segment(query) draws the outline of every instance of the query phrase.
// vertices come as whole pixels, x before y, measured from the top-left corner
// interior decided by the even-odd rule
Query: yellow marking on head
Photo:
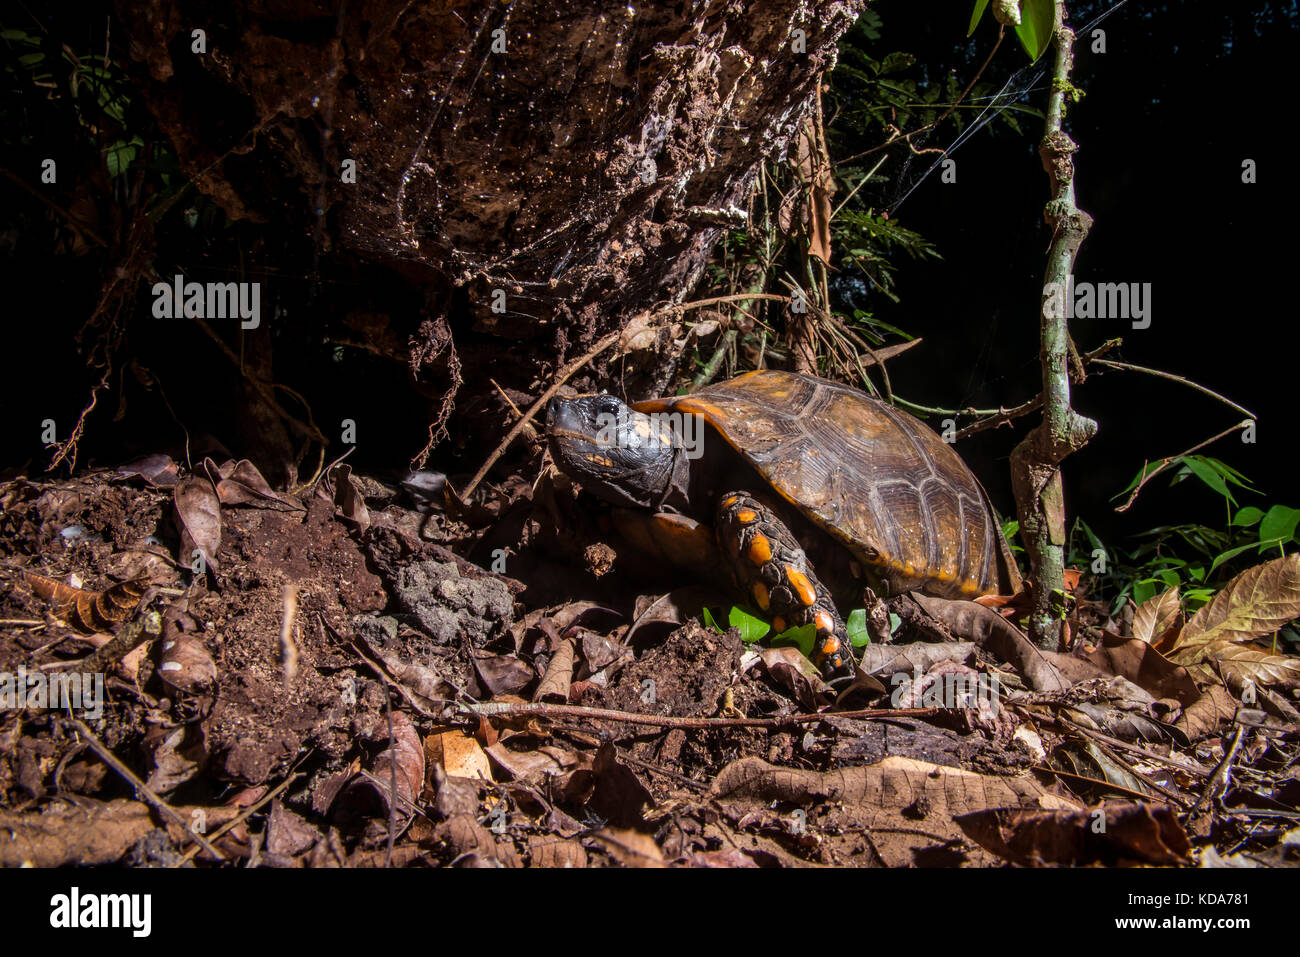
[[[764,536],[760,534],[755,536],[748,549],[747,555],[751,563],[757,566],[761,566],[772,560],[772,552],[769,540]]]
[[[815,604],[816,600],[815,590],[806,575],[788,563],[785,568],[787,582],[795,592],[801,604],[807,607]]]
[[[752,590],[756,601],[760,609],[764,611],[768,610],[770,603],[769,591],[763,582],[759,581],[754,583]]]
[[[590,462],[594,464],[603,466],[611,469],[615,465],[608,457],[597,455],[593,453],[587,453],[584,457]]]

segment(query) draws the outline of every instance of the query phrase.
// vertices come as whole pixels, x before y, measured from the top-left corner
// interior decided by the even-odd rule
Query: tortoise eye
[[[613,415],[617,415],[621,403],[612,396],[602,396],[597,400],[596,407],[598,414]]]

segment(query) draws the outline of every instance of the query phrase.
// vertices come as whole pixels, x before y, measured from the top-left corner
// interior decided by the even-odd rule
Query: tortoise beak
[[[551,438],[574,438],[587,439],[587,423],[578,404],[568,399],[554,397],[548,405],[546,419],[546,431]]]

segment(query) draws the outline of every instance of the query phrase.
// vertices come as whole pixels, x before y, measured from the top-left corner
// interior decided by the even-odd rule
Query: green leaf
[[[1077,523],[1088,539],[1093,550],[1097,550],[1106,551],[1105,547],[1101,541],[1086,523],[1081,519],[1076,519]]]
[[[1273,505],[1264,516],[1259,527],[1259,537],[1261,542],[1277,540],[1282,541],[1289,541],[1294,538],[1297,526],[1300,522],[1300,510],[1280,505]]]
[[[1265,514],[1263,510],[1253,506],[1247,506],[1238,510],[1232,519],[1230,525],[1238,527],[1249,527],[1258,523]]]
[[[1227,481],[1240,487],[1256,491],[1250,484],[1251,480],[1242,473],[1219,459],[1208,456],[1195,456],[1210,465],[1224,477]]]
[[[704,607],[702,610],[702,617],[705,624],[721,633],[726,631],[722,628],[721,628],[716,621],[708,608]]]
[[[107,148],[105,154],[106,164],[110,177],[116,177],[125,172],[129,165],[135,158],[137,151],[135,146],[131,143],[120,141]]]
[[[850,642],[854,647],[861,647],[869,644],[871,640],[866,625],[866,609],[856,609],[850,613],[846,623],[847,634]]]
[[[972,35],[981,20],[990,0],[976,0],[970,21],[968,31],[968,36]]]
[[[890,631],[891,637],[901,625],[901,618],[896,613],[889,613]]]
[[[1182,461],[1186,469],[1232,504],[1236,503],[1221,473],[1201,457],[1197,456],[1184,456]]]
[[[1230,549],[1222,553],[1215,557],[1209,569],[1209,573],[1213,573],[1218,567],[1240,554],[1254,548],[1261,543],[1252,542],[1245,545]],[[1265,546],[1276,544],[1278,542],[1265,542],[1261,544]]]
[[[1055,0],[1021,0],[1021,23],[1014,28],[1017,36],[1032,61],[1036,61],[1050,45],[1055,23]]]
[[[729,624],[740,629],[742,641],[747,644],[755,642],[764,637],[771,629],[768,623],[738,607],[733,606],[730,610],[728,616]]]
[[[1155,580],[1149,579],[1134,583],[1132,591],[1133,600],[1139,606],[1155,595],[1157,590],[1157,584]]]
[[[789,629],[775,636],[771,641],[772,647],[789,646],[797,647],[806,657],[812,658],[817,629],[813,623],[808,624]]]

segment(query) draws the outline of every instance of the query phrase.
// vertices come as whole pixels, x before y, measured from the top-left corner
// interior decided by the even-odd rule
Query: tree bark
[[[1092,217],[1075,206],[1073,153],[1078,147],[1062,129],[1071,72],[1074,34],[1067,24],[1064,0],[1056,0],[1055,57],[1052,86],[1040,156],[1050,180],[1051,195],[1043,214],[1052,231],[1040,316],[1040,353],[1044,401],[1042,422],[1012,451],[1011,474],[1023,540],[1031,561],[1033,601],[1029,618],[1030,636],[1042,647],[1055,648],[1060,642],[1065,611],[1064,558],[1067,537],[1060,465],[1067,456],[1081,448],[1096,432],[1098,424],[1071,409],[1068,355],[1070,340],[1066,310],[1055,308],[1063,299],[1056,300],[1049,289],[1065,290],[1079,249],[1092,224]]]
[[[865,5],[865,0],[708,0],[670,4],[519,1],[510,4],[392,0],[324,5],[309,0],[248,0],[230,7],[191,0],[119,0],[119,13],[131,30],[133,51],[147,68],[147,100],[189,175],[234,218],[287,221],[329,252],[338,246],[399,270],[426,288],[425,338],[451,332],[468,388],[492,389],[473,369],[490,360],[497,380],[525,387],[651,306],[681,302],[690,291],[725,228],[745,224],[747,203],[762,160],[785,152],[805,116],[822,74],[834,65],[837,41]],[[415,335],[413,372],[431,355],[450,362],[446,348],[426,349]],[[206,30],[207,53],[192,52],[194,29]],[[355,184],[341,175],[347,160],[355,161]]]

